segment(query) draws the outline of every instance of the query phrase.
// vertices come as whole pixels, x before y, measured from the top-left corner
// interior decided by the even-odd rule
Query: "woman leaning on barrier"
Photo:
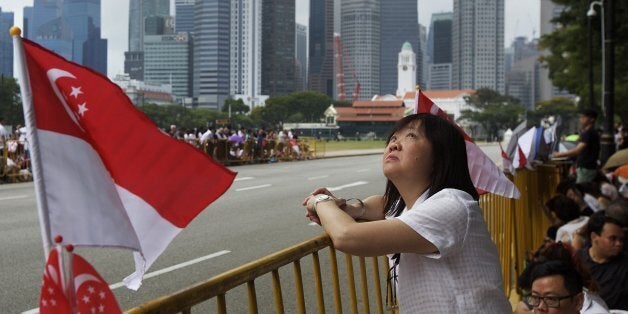
[[[415,114],[402,119],[397,123],[388,139],[383,158],[383,171],[388,180],[384,195],[370,196],[363,201],[337,198],[324,188],[318,188],[304,200],[303,205],[307,206],[306,216],[311,220],[322,225],[331,238],[335,248],[352,255],[367,256],[393,255],[390,279],[396,284],[399,308],[402,313],[512,313],[512,309],[504,293],[497,250],[490,237],[477,201],[479,197],[469,176],[464,138],[453,125],[436,116],[427,114]],[[356,220],[367,221],[356,224]]]

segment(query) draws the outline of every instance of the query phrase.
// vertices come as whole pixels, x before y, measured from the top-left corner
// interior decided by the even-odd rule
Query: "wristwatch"
[[[319,202],[327,201],[335,199],[334,198],[326,194],[319,194],[315,196],[314,206],[314,210],[316,210],[316,207]]]

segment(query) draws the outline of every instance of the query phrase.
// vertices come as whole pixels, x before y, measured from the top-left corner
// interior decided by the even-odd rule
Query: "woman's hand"
[[[329,195],[331,197],[335,200],[336,204],[339,208],[343,208],[346,203],[344,199],[337,199],[328,189],[321,187],[315,190],[309,195],[305,198],[302,204],[304,206],[306,206],[306,211],[305,216],[310,219],[310,221],[314,222],[319,225],[321,225],[321,222],[315,210],[315,203],[314,196],[321,194]]]

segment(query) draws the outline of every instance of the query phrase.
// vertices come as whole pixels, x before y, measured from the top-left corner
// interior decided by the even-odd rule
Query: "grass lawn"
[[[384,149],[385,145],[385,141],[381,140],[376,140],[354,141],[349,140],[345,141],[335,141],[331,140],[328,142],[323,141],[316,144],[319,145],[324,145],[326,151],[350,150],[355,149],[374,149],[379,148]]]

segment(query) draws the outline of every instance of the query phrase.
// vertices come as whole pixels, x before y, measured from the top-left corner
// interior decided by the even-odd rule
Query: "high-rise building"
[[[169,25],[172,22],[170,15],[170,0],[130,0],[129,5],[129,49],[125,54],[125,72],[129,74],[132,79],[139,80],[143,80],[144,60],[145,55],[143,52],[144,36],[148,34],[151,35],[160,35],[173,32],[167,30],[173,26]]]
[[[297,88],[299,90],[307,90],[308,64],[308,53],[307,49],[308,39],[308,31],[307,26],[296,23],[295,26],[295,56],[296,60]]]
[[[231,22],[230,77],[230,88],[232,97],[243,100],[245,104],[252,108],[262,105],[264,101],[267,97],[261,95],[262,35],[262,0],[257,0],[253,1],[249,0],[232,0],[231,5]]]
[[[332,99],[334,95],[334,52],[333,44],[334,22],[334,0],[321,0],[319,1],[310,1],[309,37],[308,70],[308,89],[314,91],[318,91],[327,95]]]
[[[540,36],[553,32],[557,26],[550,21],[560,15],[565,8],[564,6],[556,4],[550,0],[540,0]],[[555,96],[576,97],[570,94],[566,91],[560,89],[554,86],[549,76],[549,69],[543,66],[540,70],[539,86],[540,92],[540,100],[549,100]],[[546,54],[549,52],[545,51],[541,54]]]
[[[154,35],[144,35],[144,81],[148,83],[155,83],[168,84],[172,86],[172,93],[179,99],[191,97],[192,91],[190,83],[192,82],[191,72],[191,42],[187,33],[178,33],[180,34]]]
[[[273,96],[290,94],[297,90],[296,77],[295,38],[295,0],[266,0],[262,2],[262,34],[262,94]]]
[[[29,18],[28,33],[25,33],[25,37],[34,40],[41,38],[40,31],[47,29],[42,27],[42,25],[47,24],[61,16],[61,0],[34,0],[32,9],[28,7],[24,7],[24,16]]]
[[[452,12],[436,13],[432,15],[430,31],[428,38],[428,45],[429,49],[427,53],[430,60],[428,67],[428,73],[427,86],[428,90],[439,89],[443,89],[448,90],[452,89],[452,78],[451,74],[452,58]]]
[[[25,37],[34,41],[51,50],[69,60],[72,60],[73,54],[72,38],[73,32],[67,21],[61,18],[61,0],[34,0],[33,7],[24,7],[24,18],[26,23],[25,32]]]
[[[537,49],[537,40],[527,41],[527,37],[516,37],[510,47],[506,49],[505,57],[506,81],[506,94],[514,97],[520,100],[521,104],[528,109],[534,109],[536,103],[540,98],[540,87],[539,82],[541,65],[538,59],[540,53]]]
[[[454,0],[452,26],[452,79],[454,89],[470,89],[489,88],[505,94],[504,77],[504,0]]]
[[[415,65],[419,66],[415,72],[417,75],[415,82],[421,82],[421,55],[422,47],[419,42],[419,29],[417,9],[417,0],[396,0],[394,1],[379,1],[381,6],[380,12],[381,24],[380,68],[380,94],[395,94],[397,89],[398,73],[397,68],[399,49],[405,42],[409,42],[412,47],[416,49],[415,58]]]
[[[86,64],[83,55],[83,46],[90,36],[97,36],[90,41],[94,43],[100,38],[101,16],[100,18],[101,6],[101,0],[63,0],[62,5],[62,18],[65,19],[72,30],[72,60],[92,68],[95,64]],[[98,63],[103,62],[99,60]],[[106,59],[103,61],[106,63]],[[106,65],[105,72],[106,74]]]
[[[380,0],[343,0],[341,4],[341,36],[343,47],[343,61],[345,88],[347,95],[358,92],[360,99],[370,99],[375,95],[380,94]],[[392,63],[392,68],[396,70],[396,63]],[[398,49],[403,42],[394,48]],[[359,82],[359,88],[355,88]]]
[[[128,40],[129,42],[128,51],[131,52],[143,51],[143,39],[144,31],[143,29],[144,25],[143,6],[142,7],[143,0],[130,0],[129,5],[129,21]],[[130,77],[133,79],[133,76]]]
[[[192,33],[194,29],[194,6],[195,0],[175,0],[175,33],[181,33],[183,32],[188,33]]]
[[[193,94],[199,106],[217,109],[221,109],[230,93],[230,22],[231,4],[229,0],[214,0],[212,1],[196,1],[195,6],[195,16],[193,60]]]
[[[425,69],[429,68],[428,67],[427,44],[427,28],[423,25],[419,23],[419,44],[417,56],[418,63],[417,68],[417,81],[422,87],[427,81],[428,77],[428,73]]]
[[[13,77],[13,50],[12,39],[10,35],[8,30],[14,25],[14,12],[2,12],[2,8],[0,6],[0,72],[0,76]]]
[[[83,49],[83,64],[97,71],[106,76],[107,74],[107,58],[108,52],[107,46],[108,42],[107,39],[101,38],[100,28],[92,27],[90,26],[89,34],[87,40],[83,44],[82,51]]]

